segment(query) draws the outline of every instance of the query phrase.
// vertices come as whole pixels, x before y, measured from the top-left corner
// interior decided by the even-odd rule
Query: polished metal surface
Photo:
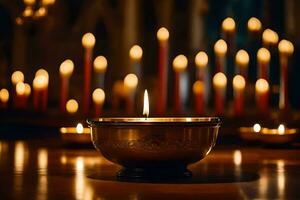
[[[93,149],[72,149],[61,146],[60,140],[48,140],[28,141],[0,141],[0,199],[31,199],[42,200],[53,199],[57,200],[62,199],[80,199],[121,200],[178,199],[291,199],[300,199],[299,187],[300,173],[300,149],[265,149],[258,147],[242,148],[234,145],[218,148],[219,146],[207,157],[201,161],[194,164],[189,167],[198,179],[192,183],[129,183],[116,181],[114,174],[121,168],[108,161]]]
[[[104,118],[97,120],[89,121],[91,128],[92,140],[94,145],[102,154],[106,158],[111,161],[121,165],[127,169],[136,168],[142,169],[153,170],[158,173],[161,170],[165,171],[159,177],[173,169],[177,169],[181,168],[185,170],[187,165],[198,161],[204,158],[211,150],[214,146],[216,142],[220,122],[219,118],[133,118]]]

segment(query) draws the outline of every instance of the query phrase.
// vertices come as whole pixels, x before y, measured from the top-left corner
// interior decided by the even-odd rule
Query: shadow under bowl
[[[192,118],[185,118],[182,117],[178,118],[103,118],[87,120],[91,130],[92,141],[96,149],[101,152],[104,157],[113,162],[124,167],[117,175],[119,179],[127,180],[132,179],[180,179],[192,176],[191,172],[187,170],[187,165],[198,161],[204,158],[211,150],[215,145],[220,125],[220,119],[216,117]]]

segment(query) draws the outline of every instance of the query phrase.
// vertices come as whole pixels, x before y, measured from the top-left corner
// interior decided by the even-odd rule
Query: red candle
[[[227,43],[229,48],[228,47],[228,51],[230,54],[234,52],[235,50],[235,37],[236,27],[235,22],[233,18],[227,17],[227,18],[223,20],[222,25],[222,31],[223,37]]]
[[[25,93],[25,84],[22,82],[18,82],[20,83],[17,83],[15,91],[16,91],[16,92],[15,96],[16,95],[14,100],[15,100],[14,104],[15,108],[22,108],[22,109],[26,107],[26,101],[27,101]]]
[[[16,87],[17,83],[22,82],[24,82],[24,74],[20,71],[16,71],[12,73],[11,79],[13,86],[12,97],[13,95],[13,103],[14,107],[16,107],[15,103],[18,101],[15,99],[17,95],[16,94]]]
[[[239,75],[237,75],[233,78],[233,82],[234,98],[234,112],[236,116],[242,115],[244,111],[244,91],[246,83],[246,82],[243,76]]]
[[[136,90],[138,83],[138,77],[134,74],[128,74],[124,79],[124,88],[126,92],[126,111],[128,114],[132,114],[134,113],[135,103]]]
[[[194,103],[196,114],[201,115],[203,115],[205,111],[205,103],[204,99],[205,85],[203,81],[198,80],[193,84],[194,102]]]
[[[6,108],[9,100],[9,91],[6,89],[4,88],[0,90],[0,107],[2,108]]]
[[[93,50],[96,40],[93,34],[91,33],[86,33],[82,38],[82,44],[84,48],[85,51],[84,56],[84,73],[83,92],[83,114],[86,115],[87,115],[89,111],[90,101],[90,96],[91,80],[91,70],[92,54]]]
[[[213,83],[215,95],[215,111],[217,115],[223,115],[224,113],[224,108],[226,93],[227,78],[226,77],[222,72],[218,72],[220,73],[215,74],[213,78]]]
[[[248,53],[244,50],[242,49],[238,51],[235,58],[236,64],[236,74],[240,74],[241,75],[247,80],[248,76],[248,67],[249,61],[250,59]]]
[[[95,117],[99,117],[101,115],[102,111],[103,104],[105,99],[105,93],[102,88],[98,88],[96,89],[95,89],[92,95],[93,100],[94,104],[95,114],[94,112],[95,116]]]
[[[182,74],[185,70],[187,68],[188,62],[187,58],[183,55],[177,55],[173,61],[173,67],[175,74],[174,82],[175,80],[174,89],[174,113],[179,114],[182,112],[181,98],[182,98],[180,93],[181,91],[181,84],[180,86],[181,78]]]
[[[217,41],[214,46],[215,58],[215,71],[216,73],[221,72],[225,73],[226,71],[226,61],[227,45],[225,41],[221,39]]]
[[[256,99],[258,110],[263,114],[268,112],[269,110],[269,83],[264,79],[258,79],[256,82],[255,86],[256,94]]]
[[[269,65],[271,57],[270,51],[265,48],[260,48],[257,53],[258,72],[258,78],[262,78],[268,80],[269,80]]]
[[[279,108],[283,110],[286,110],[288,106],[288,62],[289,56],[293,54],[294,50],[294,46],[293,45],[290,41],[286,40],[281,40],[279,43],[278,47],[280,55],[280,93]]]
[[[169,41],[168,43],[169,35],[169,31],[165,28],[163,27],[159,29],[157,33],[157,37],[159,44],[158,65],[159,76],[158,89],[158,90],[157,113],[160,115],[164,115],[166,111],[167,99],[167,92],[168,72],[168,65],[169,45]]]
[[[49,81],[47,77],[43,75],[39,75],[35,77],[33,81],[33,106],[35,110],[41,111],[45,111],[47,107],[48,88],[48,81]]]
[[[65,107],[68,97],[69,89],[69,80],[71,75],[72,75],[74,68],[74,64],[71,60],[67,59],[61,64],[59,69],[60,75],[60,110],[63,114],[66,110],[65,109]]]

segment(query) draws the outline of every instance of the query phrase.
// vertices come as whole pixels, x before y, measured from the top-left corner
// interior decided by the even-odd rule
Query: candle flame
[[[284,39],[280,41],[278,45],[279,52],[282,53],[289,55],[293,54],[294,50],[294,46],[293,46],[292,42],[291,42],[287,40]]]
[[[74,68],[74,64],[72,60],[68,59],[64,61],[63,61],[60,66],[59,71],[62,76],[64,76],[68,77],[72,75]]]
[[[264,93],[268,91],[269,89],[269,82],[268,84],[267,80],[263,79],[258,79],[256,82],[255,87],[257,92],[260,93]]]
[[[261,131],[261,128],[260,124],[256,123],[255,125],[254,123],[253,130],[256,134],[257,133]]]
[[[93,34],[91,33],[85,33],[82,38],[82,43],[83,47],[87,48],[89,49],[94,47],[96,40]]]
[[[242,49],[238,51],[235,58],[237,63],[242,66],[246,66],[245,67],[248,65],[249,61],[249,54],[244,50]]]
[[[157,32],[157,36],[158,40],[163,41],[167,41],[169,37],[169,32],[165,27],[161,27]]]
[[[263,41],[266,43],[273,44],[277,44],[279,39],[278,34],[274,31],[270,29],[267,29],[263,32],[262,37]]]
[[[18,84],[17,82],[16,89],[16,93],[19,95],[24,95],[25,91],[25,84],[23,82],[19,82]]]
[[[227,18],[223,20],[222,24],[222,28],[225,32],[226,31],[230,32],[235,30],[235,22],[233,18],[227,17]]]
[[[97,104],[103,104],[103,103],[105,99],[105,93],[103,89],[99,88],[98,88],[94,90],[92,94],[92,98],[94,103]]]
[[[147,118],[149,115],[149,101],[148,94],[147,90],[145,90],[144,95],[144,102],[143,111],[143,115],[146,115]]]
[[[233,88],[237,90],[244,90],[246,83],[245,79],[244,77],[240,75],[236,75],[233,79]]]
[[[98,73],[104,73],[106,70],[107,66],[108,62],[107,64],[107,59],[103,56],[97,56],[95,59],[93,65],[94,63],[94,70]]]
[[[175,71],[179,73],[184,71],[187,67],[188,63],[187,57],[181,54],[177,56],[176,56],[173,61],[173,68]]]
[[[278,133],[279,135],[283,135],[285,131],[285,126],[282,124],[281,123],[278,127]]]
[[[66,105],[66,109],[68,113],[73,114],[77,112],[78,110],[79,105],[78,104],[76,100],[75,99],[71,99],[67,101]]]
[[[257,57],[258,61],[265,62],[263,63],[268,63],[270,61],[271,57],[271,55],[268,49],[264,48],[260,48],[257,53]]]
[[[13,73],[11,77],[11,82],[12,80],[13,85],[15,85],[19,82],[24,82],[24,74],[20,71],[17,71],[13,72]]]
[[[9,91],[6,89],[4,88],[0,90],[0,101],[4,103],[8,102],[9,98]]]
[[[255,31],[260,31],[262,26],[260,20],[254,17],[251,17],[248,21],[248,28],[249,30],[254,32]]]
[[[216,74],[215,74],[213,78],[213,85],[217,88],[225,88],[226,84],[227,84],[227,80],[226,75],[221,72],[220,72]]]
[[[76,127],[76,131],[78,134],[82,134],[84,131],[83,125],[80,123],[78,123]]]
[[[129,52],[129,56],[133,59],[136,60],[140,60],[142,58],[143,52],[142,48],[138,45],[133,45],[135,46],[132,46]]]
[[[214,48],[215,53],[219,55],[220,56],[224,56],[226,54],[227,50],[227,43],[222,39],[220,39],[215,43]]]
[[[202,68],[206,67],[208,63],[208,58],[207,54],[203,51],[201,51],[198,53],[197,54],[195,58],[195,63],[197,67]]]

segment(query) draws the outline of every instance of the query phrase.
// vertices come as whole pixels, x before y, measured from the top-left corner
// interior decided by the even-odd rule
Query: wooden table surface
[[[72,148],[64,146],[56,139],[51,140],[17,141],[10,141],[0,140],[0,199],[69,199],[130,199],[134,200],[151,199],[273,199],[300,199],[300,150],[294,149],[277,149],[254,147],[242,147],[236,148],[228,146],[215,148],[207,158],[189,167],[195,176],[192,181],[172,183],[163,182],[157,183],[138,183],[117,181],[114,175],[121,168],[105,160],[95,149]]]

